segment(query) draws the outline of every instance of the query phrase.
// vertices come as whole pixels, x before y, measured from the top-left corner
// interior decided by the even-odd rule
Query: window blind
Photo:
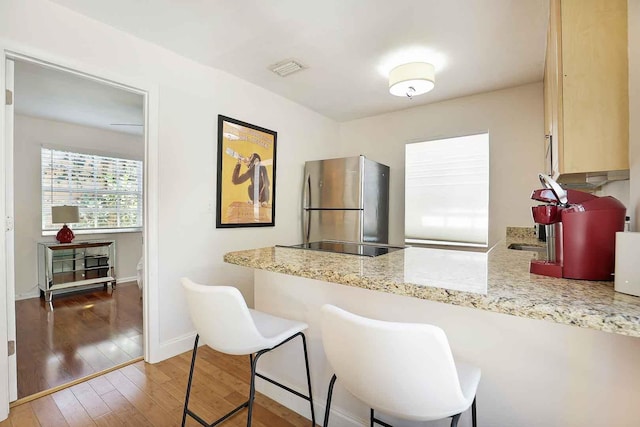
[[[75,230],[109,230],[136,229],[142,227],[142,161],[57,150],[42,147],[41,153],[42,197],[42,231],[58,230],[60,225],[51,223],[51,207],[63,205],[79,206],[80,222],[71,226]]]
[[[488,242],[489,168],[489,137],[488,133],[406,144],[405,154],[405,242],[410,243],[429,243],[486,246]]]

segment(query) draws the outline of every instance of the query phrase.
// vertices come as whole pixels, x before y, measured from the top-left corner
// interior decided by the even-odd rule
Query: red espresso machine
[[[544,188],[532,191],[531,199],[546,203],[532,208],[534,222],[546,225],[547,243],[547,260],[531,260],[530,273],[561,278],[592,280],[613,280],[615,261],[615,233],[623,230],[626,212],[625,206],[612,196],[600,197],[576,190],[566,190],[546,175],[539,173],[539,178]]]

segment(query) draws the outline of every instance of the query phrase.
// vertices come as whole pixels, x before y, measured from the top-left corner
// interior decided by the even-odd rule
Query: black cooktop
[[[403,247],[369,244],[363,244],[351,242],[327,241],[318,241],[283,247],[331,252],[356,255],[372,257],[383,255],[395,251],[405,249]]]

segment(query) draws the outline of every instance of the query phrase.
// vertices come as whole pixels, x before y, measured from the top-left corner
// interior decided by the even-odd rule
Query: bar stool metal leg
[[[334,374],[331,379],[328,390],[326,407],[325,412],[323,427],[327,427],[329,419],[331,402],[332,398],[333,389],[337,376]]]
[[[255,357],[250,356],[251,364],[250,390],[248,404],[247,427],[251,427],[252,421],[252,415],[253,405],[255,397],[255,385],[256,369],[258,358],[268,350],[263,350],[258,352]]]
[[[473,427],[477,427],[476,405],[476,397],[474,397],[474,399],[472,403],[472,425]]]
[[[254,375],[267,381],[299,397],[310,402],[310,406],[312,419],[312,426],[315,426],[315,414],[312,396],[310,374],[306,341],[304,333],[299,332],[272,348],[263,350],[255,356],[256,358],[260,355],[277,348],[301,335],[303,342],[303,347],[305,358],[306,371],[309,395],[307,396],[280,383],[255,371]]]
[[[307,347],[306,342],[306,338],[304,333],[300,333],[302,339],[306,370],[309,398],[311,412],[312,422],[312,426],[316,427],[315,412],[313,403],[312,392],[309,363]]]
[[[186,422],[186,418],[188,409],[188,405],[193,375],[197,351],[198,347],[199,335],[196,335],[194,346],[192,353],[192,358],[190,370],[187,387],[185,400],[182,421],[181,426],[184,427]]]
[[[202,425],[208,427],[213,427],[219,424],[235,414],[248,405],[248,401],[242,404],[221,418],[210,424],[208,423],[195,413],[188,409],[188,405],[192,383],[198,347],[199,335],[196,336],[192,353],[192,358],[186,394],[181,426],[184,427],[186,422],[187,415],[189,415]]]
[[[208,427],[212,427],[216,426],[237,413],[237,412],[246,407],[248,408],[247,421],[247,427],[251,427],[252,421],[253,404],[255,399],[255,378],[259,377],[289,392],[310,402],[311,413],[313,426],[315,426],[315,414],[312,397],[310,374],[305,336],[301,331],[285,340],[279,344],[271,348],[262,350],[253,355],[249,354],[251,369],[250,386],[249,399],[245,402],[224,416],[214,422],[209,424],[196,414],[188,409],[188,404],[192,382],[198,345],[199,335],[197,336],[195,341],[184,407],[182,425],[184,427],[187,415],[192,417],[202,425]],[[302,336],[305,359],[307,382],[309,395],[307,396],[257,372],[257,363],[259,358],[264,354],[279,347],[297,337],[298,335]]]

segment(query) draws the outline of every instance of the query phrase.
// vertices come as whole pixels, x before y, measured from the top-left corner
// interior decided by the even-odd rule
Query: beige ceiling
[[[197,0],[53,0],[61,5],[202,63],[228,72],[283,96],[338,121],[345,121],[433,102],[542,80],[544,60],[548,0]],[[412,59],[422,60],[432,58],[437,65],[435,90],[412,100],[389,95],[384,70]],[[308,69],[283,78],[268,71],[268,66],[290,57],[301,61]]]

